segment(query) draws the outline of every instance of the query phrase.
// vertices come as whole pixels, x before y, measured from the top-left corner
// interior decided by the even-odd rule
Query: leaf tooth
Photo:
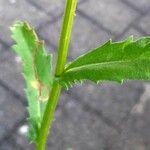
[[[79,80],[81,86],[82,84],[83,86],[83,80]]]
[[[122,80],[116,80],[116,82],[120,83],[118,84],[123,84],[124,83],[124,79],[120,79]]]
[[[72,83],[71,82],[67,82],[68,87],[72,87]]]
[[[64,85],[67,91],[69,90],[68,83],[65,83]]]
[[[67,82],[61,81],[60,83],[62,87],[63,87],[68,90],[69,86],[69,82]],[[58,79],[58,81],[59,81],[59,80]]]
[[[100,80],[96,81],[96,84],[99,84],[100,82]]]
[[[124,83],[124,79],[122,79],[120,83],[123,84]]]

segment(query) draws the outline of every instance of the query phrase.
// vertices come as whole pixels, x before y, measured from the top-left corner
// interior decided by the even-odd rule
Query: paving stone
[[[131,9],[121,2],[122,1],[116,0],[104,0],[106,1],[101,0],[97,1],[98,0],[93,0],[86,3],[85,3],[79,7],[79,8],[92,18],[96,19],[97,21],[105,27],[112,31],[113,33],[118,34],[119,34],[124,31],[125,28],[138,16],[137,12]]]
[[[90,21],[83,17],[78,13],[77,12],[75,19],[72,34],[71,39],[70,50],[69,52],[71,57],[75,58],[77,56],[87,51],[96,47],[105,42],[111,38],[113,37],[111,36],[113,35],[109,34],[91,23]]]
[[[101,43],[111,38],[113,36],[100,29],[96,26],[94,25],[86,19],[82,17],[77,13],[75,18],[72,35],[69,54],[71,58],[74,58],[80,54],[92,48],[98,47],[97,46]],[[39,33],[41,37],[47,41],[49,40],[51,44],[58,45],[59,33],[60,33],[61,23],[59,20],[58,22],[45,26],[43,26]],[[57,51],[53,49],[52,51]]]
[[[12,138],[10,140],[16,141],[15,142],[18,147],[22,147],[26,150],[34,150],[35,148],[34,144],[31,144],[28,139],[25,132],[24,134],[23,131],[18,131],[22,129],[20,128],[23,128],[23,126],[27,126],[25,125],[27,124],[23,125],[20,127],[19,128],[17,132],[13,135],[12,134]]]
[[[6,147],[7,149],[7,145],[9,145],[11,140],[12,144],[14,143],[12,142],[16,142],[13,144],[18,146],[17,147],[17,149],[21,150],[19,148],[21,147],[25,149],[23,150],[31,150],[35,149],[35,145],[30,143],[26,135],[27,133],[28,128],[28,124],[29,123],[25,122],[19,126],[15,133],[11,134],[11,136],[5,144],[3,144],[4,149]],[[59,103],[58,108],[57,112],[58,111],[60,111],[59,108],[63,106],[67,101],[61,100]],[[54,136],[53,138],[55,138],[55,135],[57,134],[57,132],[54,126],[54,130],[56,133]],[[12,147],[12,150],[17,150],[15,149],[16,147]],[[1,145],[0,147],[1,149]],[[57,147],[57,144],[56,145]]]
[[[3,150],[28,150],[28,149],[27,145],[24,145],[24,147],[17,144],[15,140],[16,140],[14,137],[13,133],[11,136],[13,137],[10,137],[0,145],[0,149]]]
[[[117,125],[121,127],[121,123],[127,116],[130,111],[138,101],[144,89],[144,88],[142,85],[142,81],[129,81],[127,82],[126,82],[122,85],[112,82],[104,82],[99,85],[88,83],[83,84],[83,86],[77,85],[75,87],[71,88],[70,93],[71,94],[78,98],[81,102],[89,104],[90,106],[98,111],[102,112],[102,114]]]
[[[136,115],[130,114],[127,119],[123,124],[123,128],[121,134],[118,134],[115,129],[108,126],[100,119],[102,118],[92,113],[89,111],[85,111],[82,105],[76,100],[63,93],[60,99],[59,105],[57,110],[55,113],[55,120],[52,125],[51,132],[48,143],[47,149],[59,150],[78,149],[97,150],[101,149],[128,150],[149,150],[150,147],[148,143],[149,139],[149,133],[147,132],[149,129],[149,102],[145,105],[146,109],[142,115]],[[13,136],[13,140],[15,140],[19,148],[25,146],[29,150],[34,148],[33,145],[28,144],[28,142],[24,135],[21,135],[18,130],[17,133]],[[144,136],[143,134],[144,131]],[[56,143],[57,140],[57,145]]]
[[[149,150],[150,148],[149,139],[150,141],[149,127],[150,121],[149,117],[150,113],[149,109],[150,105],[150,96],[149,92],[150,88],[150,84],[148,83],[147,82],[145,91],[141,97],[139,102],[134,108],[131,112],[132,113],[128,116],[128,120],[124,123],[124,131],[121,136],[124,141],[125,141],[124,145],[126,148],[128,144],[128,150]]]
[[[136,7],[140,10],[144,12],[147,11],[150,6],[150,1],[148,0],[135,0],[137,1],[129,0],[125,0],[123,1],[127,1]],[[129,5],[130,5],[130,4],[129,3]]]
[[[148,99],[144,106],[144,111],[143,111],[140,113],[135,113],[130,115],[127,122],[124,125],[124,132],[122,134],[121,139],[125,141],[124,145],[126,149],[131,150],[149,150],[150,148],[149,139],[150,141],[149,127],[150,121],[149,117],[150,113],[149,109],[150,105],[150,101],[149,97],[147,97]]]
[[[1,146],[0,144],[0,149],[3,150],[15,150],[13,149],[18,150],[17,148],[13,146],[14,145],[7,142],[4,142]]]
[[[42,25],[40,28],[40,31],[39,29],[38,34],[40,38],[41,39],[45,41],[45,46],[47,51],[53,54],[53,60],[57,59],[56,58],[57,45],[56,47],[57,44],[56,44],[58,41],[59,37],[60,27],[61,21],[56,21],[55,23],[51,24]]]
[[[0,26],[0,31],[1,39],[10,45],[12,40],[11,40],[10,36],[11,34],[9,28],[13,23],[14,21],[19,20],[25,20],[29,22],[36,27],[42,22],[44,21],[47,16],[44,12],[42,12],[29,4],[26,0],[9,0],[7,1],[1,1],[0,4],[0,21],[1,19]],[[49,19],[51,18],[50,16]]]
[[[21,62],[19,62],[19,59],[12,50],[8,49],[10,50],[4,51],[6,52],[1,53],[0,58],[0,69],[1,71],[0,76],[0,80],[4,82],[9,87],[15,91],[22,96],[24,96],[24,83],[23,78],[21,74]]]
[[[130,28],[121,36],[118,36],[120,37],[116,40],[123,40],[129,37],[129,36],[133,36],[134,39],[137,39],[141,37],[142,36],[144,35],[132,27]]]
[[[35,6],[39,9],[44,11],[45,13],[50,14],[53,16],[55,16],[55,17],[61,14],[63,11],[65,3],[65,0],[56,0],[58,1],[53,0],[49,1],[45,0],[37,0],[39,1],[33,0],[28,0],[28,2],[34,6]]]
[[[37,0],[39,1],[33,0],[28,0],[28,2],[34,6],[35,6],[41,10],[42,10],[48,14],[52,14],[51,15],[56,17],[62,13],[63,13],[63,12],[65,5],[65,0],[56,0],[58,1],[52,0],[51,1],[45,0]],[[83,3],[89,1],[87,0],[78,0],[79,5],[81,3]]]
[[[150,26],[150,18],[149,20],[150,16],[150,13],[149,13],[146,15],[142,18],[141,17],[140,21],[136,24],[141,28],[148,34],[150,34],[149,28]]]
[[[18,100],[12,95],[7,91],[5,90],[0,86],[0,97],[1,95],[0,102],[0,119],[1,117],[0,122],[0,139],[2,139],[4,135],[9,134],[9,130],[13,128],[13,126],[23,118],[25,113],[25,109],[21,102]]]
[[[112,128],[108,126],[97,116],[87,111],[87,112],[83,110],[82,105],[76,101],[72,100],[68,95],[63,94],[61,97],[60,102],[63,103],[57,110],[55,114],[55,120],[52,126],[51,130],[51,134],[49,140],[47,149],[60,150],[69,150],[69,148],[75,150],[84,150],[84,149],[88,150],[92,150],[109,149],[113,149],[118,150],[121,148],[118,144],[114,144],[117,142],[119,143],[119,136],[115,129]],[[57,145],[56,143],[57,140]]]
[[[116,130],[108,126],[97,116],[93,114],[90,114],[90,112],[84,110],[80,104],[76,100],[72,100],[67,94],[63,93],[61,96],[59,104],[56,112],[55,113],[55,120],[52,125],[50,137],[49,137],[47,149],[60,150],[68,150],[72,148],[74,150],[83,149],[92,150],[90,149],[96,150],[108,148],[114,148],[115,150],[119,150],[121,144],[119,140],[119,135],[116,131]],[[19,148],[20,147],[25,147],[29,150],[33,150],[34,146],[28,143],[27,139],[26,139],[25,135],[21,134],[21,129],[24,125],[20,127],[19,127],[17,132],[10,138],[10,140],[15,141]],[[113,144],[117,142],[120,144]],[[57,145],[56,143],[57,140]]]
[[[0,41],[0,52],[1,54],[4,50],[4,49],[8,48],[7,47],[3,41]]]

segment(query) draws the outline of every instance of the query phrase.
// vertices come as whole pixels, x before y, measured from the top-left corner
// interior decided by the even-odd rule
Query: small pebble
[[[8,1],[12,4],[16,3],[16,0],[10,0]]]
[[[20,133],[18,134],[25,135],[26,134],[28,130],[28,126],[26,125],[24,125],[20,127],[18,131]]]
[[[16,62],[19,63],[21,62],[21,57],[16,56],[15,59]]]

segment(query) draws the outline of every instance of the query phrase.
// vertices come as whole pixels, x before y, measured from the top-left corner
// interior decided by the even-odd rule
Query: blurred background
[[[63,90],[57,110],[55,114],[55,120],[52,126],[50,138],[49,137],[47,150],[150,150],[150,84],[146,81],[127,81],[122,85],[112,82],[103,82],[99,85],[89,82],[84,83],[83,86],[76,85],[68,91]],[[11,49],[12,42],[9,28],[15,20],[24,20],[28,21],[34,26],[40,38],[44,39],[48,51],[54,54],[54,61],[56,53],[64,4],[64,0],[0,0],[0,150],[34,150],[34,146],[28,142],[25,136],[28,127],[26,121],[27,112],[26,109],[27,104],[24,92],[24,82],[21,73],[21,65],[20,60]],[[97,46],[107,40],[111,38],[115,41],[124,39],[129,35],[134,35],[135,39],[141,36],[150,34],[150,0],[79,0],[73,29],[68,60],[71,60],[86,51]]]

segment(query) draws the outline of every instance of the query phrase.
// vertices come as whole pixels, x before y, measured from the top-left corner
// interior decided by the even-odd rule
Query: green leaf
[[[87,80],[85,79],[91,80],[95,82],[100,82],[98,81],[106,80],[122,82],[123,80],[134,79],[149,80],[150,78],[150,37],[144,37],[136,41],[133,40],[133,37],[129,37],[128,39],[120,42],[114,42],[114,43],[110,40],[103,45],[87,53],[82,55],[67,65],[64,71],[64,72],[59,79],[61,84],[67,86],[72,85],[74,82],[78,81]]]
[[[50,89],[53,81],[52,74],[52,55],[49,55],[45,52],[44,45],[43,41],[39,40],[34,30],[28,23],[24,22],[16,22],[11,28],[12,33],[12,37],[16,43],[13,47],[16,53],[21,57],[23,69],[23,75],[25,79],[26,83],[26,93],[28,101],[28,106],[29,116],[28,120],[30,124],[29,134],[29,138],[34,142],[36,142],[36,140],[41,123],[43,115],[47,101]]]

